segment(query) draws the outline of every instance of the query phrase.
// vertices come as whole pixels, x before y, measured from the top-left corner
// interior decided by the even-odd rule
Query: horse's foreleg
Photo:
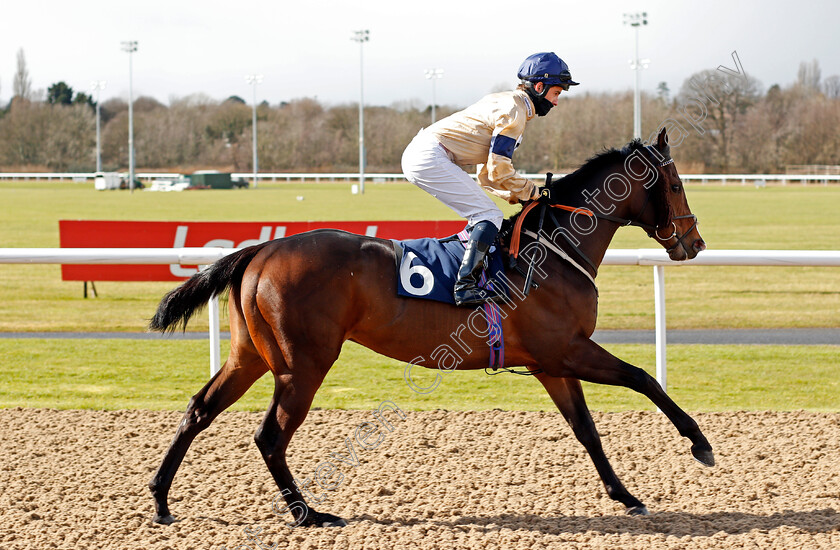
[[[643,370],[617,358],[590,340],[580,340],[565,358],[564,374],[589,382],[626,387],[646,396],[661,410],[674,425],[680,434],[692,442],[691,452],[698,461],[707,466],[713,466],[715,462],[711,446],[700,430],[696,422],[669,397],[655,379]]]
[[[317,369],[303,369],[297,374],[283,374],[275,376],[275,391],[271,404],[263,422],[255,434],[255,441],[280,491],[275,497],[272,504],[274,510],[279,516],[290,510],[295,520],[289,526],[345,526],[346,522],[338,516],[317,512],[308,505],[301,492],[301,488],[307,491],[311,498],[320,502],[306,487],[307,483],[298,486],[286,462],[286,450],[294,433],[303,422],[308,412],[315,394],[324,377],[314,373]],[[286,503],[286,507],[278,500],[281,495]]]
[[[630,494],[617,477],[604,453],[599,436],[585,401],[580,382],[576,379],[551,377],[544,374],[538,374],[537,378],[544,386],[552,399],[571,427],[576,437],[586,449],[598,472],[609,497],[625,505],[627,513],[633,515],[648,515],[647,509],[640,501]]]
[[[209,426],[218,415],[241,397],[250,386],[268,370],[262,360],[254,354],[249,361],[228,359],[220,371],[191,399],[185,414],[160,466],[149,484],[155,503],[155,511],[154,522],[168,525],[175,521],[168,507],[168,493],[175,475],[191,443],[200,432]]]

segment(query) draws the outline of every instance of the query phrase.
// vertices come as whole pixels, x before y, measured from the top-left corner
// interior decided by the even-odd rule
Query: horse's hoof
[[[693,445],[691,449],[692,454],[696,460],[705,466],[711,467],[715,465],[715,461],[713,453],[711,448],[705,449],[700,449]]]
[[[344,527],[348,525],[346,521],[342,518],[335,516],[331,516],[335,519],[326,520],[321,523],[321,527]]]
[[[153,522],[158,524],[165,525],[170,525],[176,521],[175,517],[170,514],[164,515],[166,516],[161,516],[156,514],[153,519]]]
[[[329,527],[342,527],[347,526],[347,522],[341,518],[332,514],[316,512],[310,511],[305,521],[300,526]]]
[[[651,515],[645,505],[641,505],[639,506],[635,506],[627,508],[626,511],[627,514],[633,516],[646,516]]]

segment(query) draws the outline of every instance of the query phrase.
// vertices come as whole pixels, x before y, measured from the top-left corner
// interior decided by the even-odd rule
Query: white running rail
[[[715,266],[793,266],[840,267],[840,251],[789,250],[707,250],[702,252],[694,259],[683,262],[672,262],[663,249],[614,249],[607,252],[601,265],[637,265],[654,267],[656,371],[657,379],[663,389],[667,389],[665,284],[664,267]],[[161,264],[208,265],[237,250],[228,248],[192,247],[183,248],[0,248],[0,264]],[[219,314],[218,298],[213,298],[209,303],[211,377],[219,371],[221,362],[220,353]]]
[[[723,185],[733,184],[746,185],[750,184],[759,187],[775,183],[782,185],[793,184],[806,185],[810,182],[826,185],[840,183],[840,175],[816,174],[680,174],[681,179],[687,183],[711,183]],[[331,181],[354,181],[359,179],[359,173],[314,173],[264,172],[257,174],[258,181],[308,181],[312,182]],[[79,183],[93,182],[95,173],[46,173],[32,172],[22,173],[0,172],[0,181],[7,180],[71,181]],[[136,178],[142,181],[167,180],[178,179],[184,176],[177,173],[137,173]],[[372,182],[406,181],[402,173],[375,173],[366,175]],[[242,179],[250,181],[254,178],[253,173],[231,173],[232,178]],[[522,176],[533,180],[544,181],[545,174],[523,174]],[[566,174],[554,174],[556,178]]]

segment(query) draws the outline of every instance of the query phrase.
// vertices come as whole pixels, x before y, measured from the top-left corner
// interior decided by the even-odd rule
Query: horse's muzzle
[[[666,250],[669,257],[672,261],[684,261],[690,259],[689,253],[681,243],[677,243],[677,245],[673,247]]]
[[[697,256],[698,253],[706,249],[706,245],[702,238],[694,240],[689,248],[681,238],[673,248],[666,249],[670,259],[674,261],[683,261],[692,259]]]

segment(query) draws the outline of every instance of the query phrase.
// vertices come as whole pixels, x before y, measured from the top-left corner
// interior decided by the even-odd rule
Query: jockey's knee
[[[471,215],[468,221],[471,226],[473,226],[482,221],[490,221],[498,231],[501,227],[504,216],[501,210],[496,209],[495,211],[491,210],[487,210],[476,214]]]

